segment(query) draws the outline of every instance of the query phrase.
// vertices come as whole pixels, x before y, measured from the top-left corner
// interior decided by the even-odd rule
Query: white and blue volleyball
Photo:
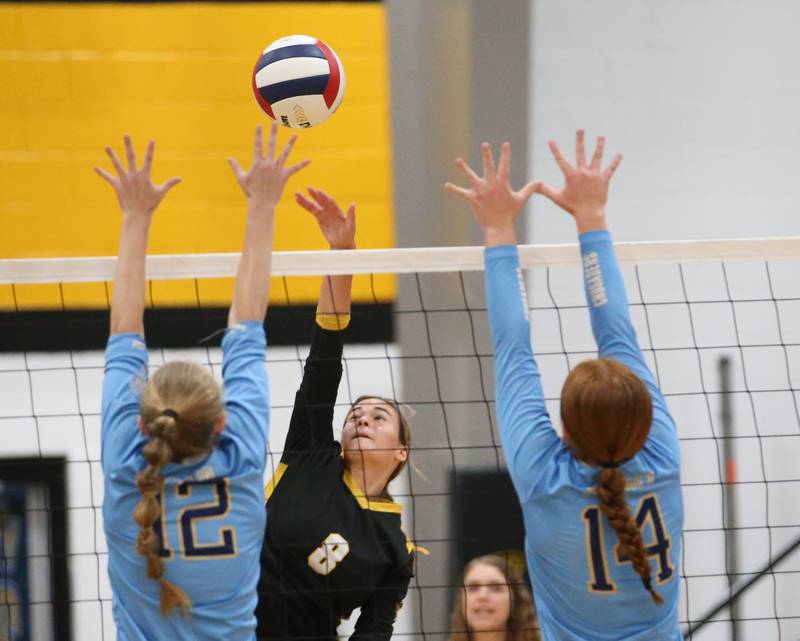
[[[256,64],[253,73],[252,84],[255,97],[262,110],[271,118],[284,126],[292,128],[308,128],[322,123],[334,113],[341,103],[345,88],[345,74],[337,54],[323,41],[307,35],[291,35],[275,41],[265,49]]]

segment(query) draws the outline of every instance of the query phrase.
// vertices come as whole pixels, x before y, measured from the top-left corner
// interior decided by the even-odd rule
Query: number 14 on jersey
[[[674,573],[669,554],[671,543],[671,539],[664,523],[655,494],[648,494],[641,499],[635,511],[635,521],[643,536],[645,543],[645,550],[648,558],[656,558],[658,571],[656,577],[658,583],[662,584],[670,579]],[[598,506],[589,506],[581,513],[586,529],[586,544],[589,567],[589,578],[588,587],[591,592],[602,593],[616,593],[616,584],[611,578],[605,551],[604,534],[601,521],[602,514]],[[613,555],[617,564],[630,563],[630,559],[621,552],[619,544],[614,546]],[[646,532],[648,524],[651,535],[650,543],[647,539]]]

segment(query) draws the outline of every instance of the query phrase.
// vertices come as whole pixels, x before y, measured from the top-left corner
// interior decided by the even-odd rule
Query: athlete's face
[[[371,461],[382,464],[393,469],[408,457],[408,450],[400,441],[400,420],[396,410],[389,403],[377,398],[366,398],[353,407],[348,415],[342,434],[342,445],[346,459],[369,456]]]
[[[464,610],[468,629],[474,632],[505,630],[510,614],[511,603],[510,590],[503,573],[491,564],[478,563],[469,570],[464,579]]]

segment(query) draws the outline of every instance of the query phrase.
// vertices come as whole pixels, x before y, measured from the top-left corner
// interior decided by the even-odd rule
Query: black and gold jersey
[[[367,499],[344,467],[339,443],[333,439],[332,424],[335,403],[342,372],[342,332],[326,330],[316,326],[296,400],[281,462],[266,490],[267,523],[261,558],[261,574],[257,612],[259,639],[285,639],[311,641],[336,640],[336,626],[356,608],[361,608],[352,641],[387,641],[391,636],[396,613],[406,594],[413,568],[413,547],[401,529],[401,506],[392,501]]]

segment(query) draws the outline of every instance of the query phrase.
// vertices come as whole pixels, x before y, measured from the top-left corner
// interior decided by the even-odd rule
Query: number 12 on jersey
[[[648,557],[656,557],[658,568],[656,576],[657,581],[660,585],[670,579],[675,573],[670,561],[669,552],[671,545],[671,539],[664,523],[655,494],[648,494],[641,499],[635,512],[635,522],[645,538],[645,527],[649,524],[653,539],[649,543],[645,540],[645,551]],[[581,516],[585,522],[587,551],[590,578],[588,585],[590,592],[609,593],[616,592],[616,585],[611,578],[605,552],[604,534],[601,521],[602,513],[598,506],[590,506],[584,509]],[[614,546],[614,556],[617,564],[629,563],[630,559],[621,552],[619,544]]]
[[[179,547],[184,559],[208,559],[233,557],[237,555],[236,532],[233,526],[224,522],[219,528],[216,541],[200,542],[196,526],[204,522],[224,519],[231,512],[231,496],[228,478],[217,477],[212,479],[184,481],[176,486],[173,501],[177,501],[178,505],[174,505],[172,509],[180,509],[177,516]],[[154,524],[154,529],[161,542],[160,556],[171,560],[175,555],[169,545],[167,533],[161,524],[167,508],[167,494],[162,491],[161,499],[162,515]],[[202,501],[193,500],[193,489],[204,487],[210,490],[210,500]]]

